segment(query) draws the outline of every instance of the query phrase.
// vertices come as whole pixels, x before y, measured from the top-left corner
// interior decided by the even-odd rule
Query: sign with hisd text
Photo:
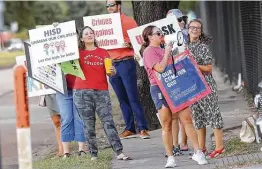
[[[65,77],[61,69],[57,64],[53,64],[45,66],[38,67],[34,65],[33,61],[32,63],[32,58],[38,56],[31,56],[31,49],[30,44],[29,44],[25,42],[25,51],[27,64],[28,74],[29,77],[34,79],[54,90],[61,93],[65,95],[67,95],[67,85]]]
[[[179,51],[178,53],[179,53],[185,50],[185,44],[181,43],[180,39],[178,38],[182,38],[180,36],[180,34],[182,34],[177,32],[181,32],[177,19],[175,16],[170,16],[169,18],[165,18],[154,22],[143,25],[136,28],[131,29],[127,31],[135,53],[137,55],[141,58],[140,52],[139,54],[141,46],[144,42],[142,35],[143,30],[148,26],[151,25],[153,25],[159,28],[162,32],[165,37],[166,40],[172,41],[174,42],[173,49],[175,49]],[[143,67],[143,63],[142,59],[140,59],[139,63],[141,67],[142,65]],[[180,46],[177,45],[179,44]]]
[[[174,65],[171,58],[169,58],[168,65],[163,73],[159,73],[155,71],[154,75],[161,90],[172,112],[175,113],[182,110],[210,94],[211,92],[210,88],[205,80],[205,78],[197,67],[197,64],[188,50],[187,50],[174,57]]]
[[[120,13],[115,13],[111,14],[107,14],[101,15],[89,16],[83,17],[84,25],[84,26],[88,26],[92,28],[95,32],[95,36],[97,43],[100,48],[109,49],[123,48],[124,39],[123,37],[121,21],[120,17]]]
[[[27,85],[28,97],[32,97],[44,95],[51,94],[53,94],[57,92],[47,86],[29,77],[28,76],[28,72],[27,74]],[[16,64],[19,65],[23,65],[27,67],[26,57],[24,55],[22,56],[17,56],[16,59]]]
[[[50,25],[30,30],[29,29],[29,34],[31,47],[31,51],[30,55],[32,56],[32,62],[35,66],[39,67],[54,64],[63,62],[71,60],[78,59],[79,58],[78,47],[77,35],[76,30],[75,21],[67,21],[69,22],[60,23],[56,26]]]

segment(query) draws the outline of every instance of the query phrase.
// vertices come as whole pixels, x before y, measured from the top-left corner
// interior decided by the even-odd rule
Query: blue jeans
[[[56,96],[57,102],[59,108],[61,119],[61,138],[62,142],[69,142],[74,141],[81,142],[85,142],[84,129],[83,121],[81,120],[74,103],[73,100],[73,95],[72,90],[68,90],[68,96],[66,96],[57,92]]]
[[[127,59],[129,60],[125,60],[118,62],[116,62],[112,65],[114,65],[118,73],[114,76],[110,77],[110,82],[116,94],[119,101],[121,110],[123,115],[126,127],[125,130],[128,130],[132,132],[136,133],[136,131],[134,121],[134,112],[136,116],[136,119],[139,131],[148,129],[147,124],[141,104],[139,100],[137,85],[136,67],[135,60],[133,59]]]

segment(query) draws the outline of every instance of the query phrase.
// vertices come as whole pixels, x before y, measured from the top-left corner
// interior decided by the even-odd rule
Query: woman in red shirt
[[[108,89],[108,85],[104,63],[104,59],[110,57],[106,50],[105,50],[96,46],[94,31],[90,27],[86,26],[79,32],[79,62],[85,76],[86,80],[81,80],[80,78],[76,78],[74,86],[74,101],[80,115],[84,121],[86,138],[88,143],[88,148],[91,155],[91,160],[96,160],[98,151],[96,139],[95,126],[96,117],[95,112],[96,112],[100,119],[106,135],[112,148],[117,155],[117,159],[122,160],[127,160],[131,158],[123,154],[123,147],[121,142],[113,120],[112,112],[112,108]],[[111,73],[107,76],[112,76],[116,74],[116,69],[112,65],[111,69]]]

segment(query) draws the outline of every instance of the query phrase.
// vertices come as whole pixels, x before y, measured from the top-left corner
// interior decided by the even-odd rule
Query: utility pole
[[[4,12],[4,1],[2,0],[0,0],[0,51],[3,50],[3,34],[2,34],[4,30],[4,16],[3,18]]]

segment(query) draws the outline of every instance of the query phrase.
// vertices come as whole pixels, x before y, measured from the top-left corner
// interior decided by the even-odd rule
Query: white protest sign
[[[47,86],[29,77],[28,76],[28,72],[27,74],[27,83],[28,97],[32,97],[44,95],[51,94],[53,94],[57,92]],[[26,59],[27,58],[23,55],[24,56],[17,56],[16,59],[16,64],[19,65],[23,65],[27,66]]]
[[[98,46],[105,49],[110,49],[123,48],[124,39],[123,37],[121,21],[120,17],[120,13],[114,13],[112,14],[108,14],[91,16],[83,17],[84,25],[84,26],[88,26],[92,28],[95,32],[95,36]]]
[[[30,44],[26,43],[24,43],[25,45],[25,49],[26,57],[28,72],[28,76],[46,85],[56,91],[67,95],[67,87],[65,78],[62,72],[60,67],[56,64],[55,64],[44,66],[39,67],[33,64],[35,63],[32,62],[32,58],[38,56],[31,56],[31,49]]]
[[[183,35],[180,28],[176,17],[175,16],[171,16],[167,18],[166,18],[150,23],[140,26],[136,28],[131,29],[127,31],[134,50],[135,54],[139,56],[140,58],[139,62],[140,66],[143,66],[143,62],[141,58],[140,51],[139,53],[142,44],[144,43],[142,35],[143,30],[148,26],[151,25],[153,25],[157,27],[161,30],[165,37],[165,41],[174,41],[173,50],[177,50],[177,53],[180,53],[184,51],[185,49],[185,45],[183,42]]]
[[[63,62],[71,60],[78,59],[79,58],[78,47],[77,35],[76,30],[75,21],[67,21],[69,22],[60,23],[55,27],[52,25],[45,26],[35,29],[29,30],[29,35],[30,39],[31,49],[30,55],[32,56],[31,61],[35,66],[39,67],[54,64]]]

